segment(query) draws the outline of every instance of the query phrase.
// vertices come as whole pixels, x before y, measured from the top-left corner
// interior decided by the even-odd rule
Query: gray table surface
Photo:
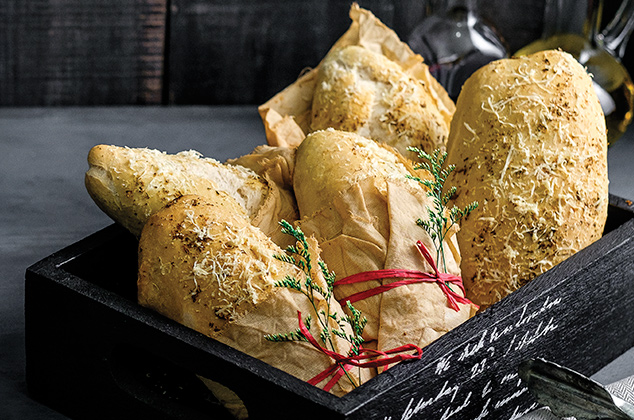
[[[29,397],[25,380],[24,329],[24,274],[27,267],[57,250],[111,224],[111,220],[96,207],[84,189],[83,176],[87,167],[86,156],[92,146],[103,143],[134,147],[150,147],[174,153],[182,150],[193,149],[222,161],[248,153],[257,145],[265,143],[263,128],[255,106],[232,107],[100,107],[78,108],[0,108],[0,190],[1,196],[0,214],[0,419],[66,419],[62,415],[34,401]],[[634,127],[609,150],[610,192],[634,200]],[[595,379],[606,384],[634,374],[634,348],[594,375]]]

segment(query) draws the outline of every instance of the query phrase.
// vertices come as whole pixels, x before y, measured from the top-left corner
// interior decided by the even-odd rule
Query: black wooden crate
[[[634,220],[634,207],[631,202],[612,195],[605,237],[532,281],[526,286],[426,347],[421,360],[401,363],[340,399],[136,304],[136,240],[114,224],[28,267],[26,274],[26,369],[28,388],[34,398],[76,419],[221,419],[230,417],[195,376],[201,375],[222,383],[240,395],[253,419],[317,418],[338,419],[515,419],[534,407],[534,402],[517,375],[517,364],[528,357],[542,357],[590,375],[634,345]]]

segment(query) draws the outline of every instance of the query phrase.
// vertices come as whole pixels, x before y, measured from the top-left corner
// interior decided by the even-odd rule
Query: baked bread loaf
[[[420,55],[414,53],[406,43],[400,40],[397,34],[383,23],[368,10],[362,8],[356,3],[352,3],[349,13],[351,21],[350,28],[332,45],[331,52],[350,46],[358,46],[375,55],[380,55],[387,59],[416,81],[429,94],[435,110],[442,116],[443,125],[447,128],[456,107],[443,87],[432,77],[427,66]],[[313,98],[321,63],[305,72],[295,81],[258,108],[265,130],[268,144],[272,146],[280,146],[295,147],[300,144],[308,133],[319,128],[327,128],[332,125],[311,128],[313,108]]]
[[[407,175],[418,176],[420,172],[415,171],[411,160],[406,159],[392,147],[369,141],[365,137],[344,131],[336,130],[331,128],[309,134],[306,139],[308,143],[297,148],[296,163],[293,184],[301,217],[307,217],[329,205],[344,191],[363,180],[369,178],[378,179],[381,192],[386,193],[386,179],[396,179],[418,187],[416,181],[407,179]]]
[[[216,192],[213,196],[203,197],[190,195],[179,198],[157,213],[150,217],[141,234],[139,245],[138,299],[140,304],[153,309],[178,322],[306,381],[332,365],[332,358],[305,342],[286,342],[274,343],[265,339],[266,334],[286,333],[298,329],[298,310],[305,319],[309,315],[316,319],[315,309],[304,295],[290,288],[273,286],[277,282],[291,275],[303,282],[303,274],[295,265],[275,259],[284,252],[258,229],[250,224],[248,216],[232,197],[222,192]],[[337,395],[343,395],[354,387],[344,378],[330,391]],[[354,381],[369,379],[374,373],[368,369],[362,369],[360,373],[356,370],[349,372]],[[341,354],[347,354],[349,343],[333,335],[335,350]],[[317,309],[325,309],[326,302],[317,295],[315,299]],[[319,338],[320,326],[312,321],[311,333]],[[331,310],[342,312],[336,301],[331,301]],[[315,281],[325,281],[315,275]],[[312,254],[318,256],[318,248]]]
[[[429,235],[415,223],[418,217],[426,218],[433,201],[421,184],[406,177],[422,175],[412,169],[412,165],[394,149],[353,133],[329,129],[309,134],[297,150],[294,184],[301,219],[299,223],[306,234],[315,236],[320,245],[322,258],[339,279],[358,273],[383,269],[406,269],[431,272],[431,268],[419,254],[416,243],[420,239],[433,255],[435,248]],[[470,305],[460,305],[459,312],[449,307],[447,297],[436,283],[419,283],[399,287],[354,303],[368,320],[363,337],[383,351],[408,343],[423,347],[472,316]],[[335,296],[340,300],[359,292],[398,280],[393,278],[355,284],[335,286]],[[444,240],[448,272],[459,275],[459,254],[453,229]]]
[[[500,60],[489,64],[478,70],[466,82],[457,101],[457,109],[452,122],[448,146],[448,161],[457,166],[449,182],[458,187],[457,204],[461,207],[473,201],[479,201],[479,207],[462,222],[458,237],[462,258],[462,274],[469,298],[484,308],[492,304],[601,237],[607,215],[608,195],[607,146],[605,120],[590,77],[582,66],[569,54],[559,51],[544,51],[525,57]]]
[[[365,137],[394,146],[405,156],[411,155],[407,148],[413,146],[419,147],[429,153],[436,149],[445,147],[449,131],[449,121],[442,115],[430,90],[430,86],[407,74],[400,65],[385,56],[360,46],[353,45],[333,50],[327,55],[320,65],[313,97],[311,130],[319,130],[329,128],[357,133]]]
[[[88,157],[89,168],[85,176],[86,188],[97,205],[108,215],[138,237],[147,219],[174,199],[187,194],[195,194],[203,196],[215,196],[217,191],[224,191],[233,197],[245,211],[253,223],[275,239],[280,239],[278,222],[282,219],[292,221],[297,217],[294,198],[267,179],[242,166],[222,164],[214,159],[202,157],[199,152],[187,151],[171,154],[152,149],[97,145],[90,150]]]

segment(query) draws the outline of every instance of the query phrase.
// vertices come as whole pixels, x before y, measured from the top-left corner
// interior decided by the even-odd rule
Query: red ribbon
[[[390,350],[382,351],[360,347],[359,354],[354,354],[345,356],[320,346],[316,339],[311,334],[303,322],[300,311],[298,311],[298,319],[300,331],[308,341],[312,345],[317,349],[333,359],[335,363],[308,381],[308,383],[315,386],[330,377],[330,379],[323,388],[326,391],[330,391],[346,372],[353,367],[369,368],[385,366],[406,360],[419,359],[422,357],[422,349],[414,344],[407,344]],[[404,354],[403,352],[415,350],[416,354]],[[374,360],[364,361],[368,359]]]
[[[458,303],[475,305],[469,300],[453,290],[449,287],[448,283],[456,285],[461,291],[464,296],[465,292],[461,277],[439,271],[430,253],[421,241],[417,241],[416,246],[428,264],[432,267],[433,273],[428,273],[416,270],[392,269],[385,269],[358,273],[336,281],[334,285],[343,285],[390,278],[402,278],[404,279],[359,292],[338,301],[343,307],[347,301],[352,303],[387,291],[403,285],[413,284],[423,282],[437,282],[441,289],[447,297],[450,307],[456,311],[459,311]]]

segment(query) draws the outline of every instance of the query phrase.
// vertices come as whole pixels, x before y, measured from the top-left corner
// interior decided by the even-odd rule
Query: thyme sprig
[[[417,181],[428,189],[428,195],[433,198],[433,207],[428,207],[428,220],[420,218],[415,222],[420,226],[431,236],[437,254],[436,259],[442,266],[445,272],[447,271],[444,247],[444,239],[452,227],[478,207],[478,202],[474,201],[463,208],[455,206],[448,208],[448,204],[458,189],[454,186],[445,191],[447,178],[455,169],[455,165],[445,165],[447,153],[438,149],[429,154],[417,147],[408,147],[409,151],[415,152],[422,161],[414,166],[415,170],[424,169],[433,175],[433,180],[407,175],[409,178]]]
[[[331,302],[336,278],[335,273],[330,271],[322,260],[317,261],[319,270],[325,281],[326,288],[319,285],[313,278],[313,261],[305,235],[300,228],[296,228],[283,219],[280,223],[283,233],[294,237],[296,244],[288,246],[285,254],[276,255],[275,258],[294,265],[301,269],[304,275],[303,282],[290,275],[279,281],[275,282],[275,287],[285,287],[298,291],[307,297],[313,308],[320,329],[319,338],[325,347],[336,352],[332,337],[336,336],[350,343],[349,355],[358,355],[363,341],[362,334],[367,321],[357,309],[348,301],[347,304],[350,314],[340,314],[333,310]],[[287,333],[265,335],[265,339],[275,342],[300,341],[308,341],[299,328]],[[313,319],[309,314],[304,321],[306,328],[310,331]],[[317,305],[317,299],[319,295],[326,305],[326,309],[319,309]],[[356,383],[348,376],[352,384]]]

